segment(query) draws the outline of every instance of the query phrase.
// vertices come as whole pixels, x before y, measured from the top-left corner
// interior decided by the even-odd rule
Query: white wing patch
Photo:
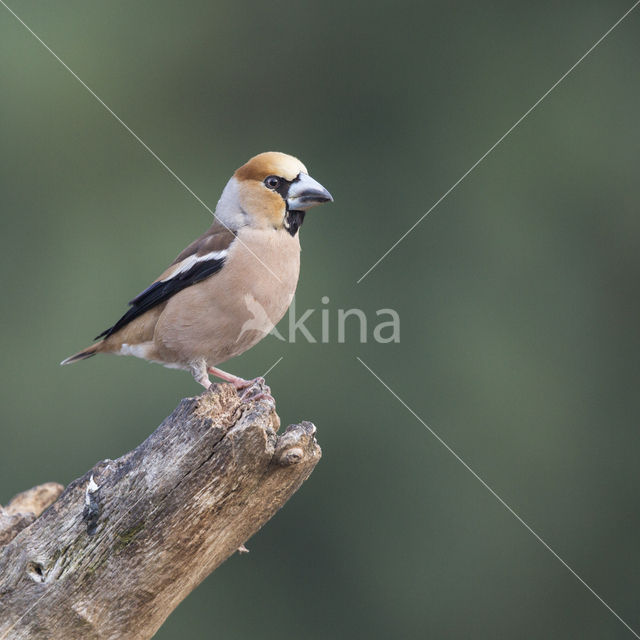
[[[167,277],[163,278],[160,282],[166,282],[182,273],[186,272],[199,262],[214,260],[221,260],[227,257],[228,251],[227,249],[219,251],[214,251],[204,255],[200,256],[193,255],[189,256],[179,263],[175,265],[175,270],[170,273]]]

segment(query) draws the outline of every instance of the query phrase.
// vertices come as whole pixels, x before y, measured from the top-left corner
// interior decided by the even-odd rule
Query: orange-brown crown
[[[234,175],[239,181],[254,180],[262,182],[267,176],[274,175],[292,181],[302,172],[307,173],[306,167],[295,157],[279,152],[265,152],[255,156],[237,170]]]

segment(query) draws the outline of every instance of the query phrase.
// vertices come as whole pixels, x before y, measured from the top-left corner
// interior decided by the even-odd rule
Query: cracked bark
[[[0,640],[45,639],[49,640],[134,639],[150,639],[167,617],[200,582],[240,547],[281,508],[310,474],[322,455],[314,437],[315,427],[307,422],[291,426],[278,437],[279,419],[272,405],[265,400],[241,402],[231,385],[215,385],[208,393],[184,400],[144,443],[115,461],[104,459],[62,491],[62,486],[51,482],[18,495],[0,513]]]

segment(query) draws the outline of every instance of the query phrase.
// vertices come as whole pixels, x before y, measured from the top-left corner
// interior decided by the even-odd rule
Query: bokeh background
[[[265,341],[226,367],[245,377],[256,376],[284,356],[268,377],[284,424],[305,419],[315,421],[324,456],[311,478],[278,515],[248,543],[250,555],[233,557],[201,585],[166,622],[156,638],[381,638],[629,638],[633,635],[574,577],[355,359],[361,357],[636,630],[640,630],[639,341],[640,159],[640,9],[636,10],[456,189],[360,285],[355,282],[630,6],[630,2],[272,2],[14,1],[11,8],[212,207],[233,170],[256,152],[274,148],[298,155],[335,196],[335,204],[311,211],[302,230],[303,264],[296,308],[330,308],[331,343]],[[209,225],[210,216],[6,10],[0,5],[0,177],[2,278],[0,500],[48,479],[68,483],[104,457],[116,458],[142,441],[184,396],[200,393],[190,376],[130,358],[102,357],[62,369],[57,364],[118,318],[128,301]],[[361,343],[354,322],[343,345],[336,342],[337,309],[362,308],[375,325],[375,310],[390,306],[402,316],[400,344]],[[306,325],[319,336],[320,311]]]

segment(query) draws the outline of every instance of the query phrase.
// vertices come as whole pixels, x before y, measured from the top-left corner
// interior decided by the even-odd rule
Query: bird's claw
[[[241,391],[253,387],[254,385],[265,386],[265,379],[262,377],[258,377],[251,380],[238,379],[237,381],[234,381],[234,385],[237,391]]]
[[[243,395],[241,399],[244,401],[246,400],[250,400],[255,402],[261,400],[266,400],[271,403],[275,406],[275,398],[269,393],[265,392],[261,392],[254,395],[249,395],[247,396]]]
[[[264,377],[259,377],[247,382],[239,387],[235,387],[239,391],[243,391],[241,398],[242,401],[256,401],[265,399],[271,402],[275,405],[275,400],[271,394],[270,387],[265,382]]]

